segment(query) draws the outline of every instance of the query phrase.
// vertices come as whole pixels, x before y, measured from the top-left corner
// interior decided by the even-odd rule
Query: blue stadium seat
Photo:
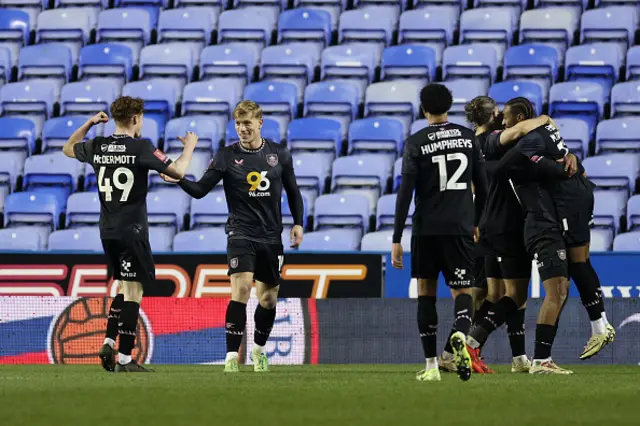
[[[501,62],[505,51],[511,44],[516,21],[516,15],[512,9],[500,7],[486,7],[484,8],[467,10],[462,13],[460,20],[460,44],[484,43],[488,43],[496,49],[498,61]]]
[[[32,156],[36,148],[35,141],[37,136],[35,126],[33,122],[25,118],[11,117],[0,117],[0,151],[9,150],[13,151],[17,150]]]
[[[17,66],[19,51],[22,46],[26,46],[29,42],[31,28],[29,14],[23,10],[7,9],[0,9],[0,46],[7,47],[10,51],[12,64]]]
[[[393,230],[383,230],[381,231],[366,233],[361,240],[361,251],[366,252],[389,252],[392,245]],[[402,235],[401,244],[405,252],[410,252],[411,248],[411,234],[409,230],[405,230]]]
[[[297,8],[282,12],[279,17],[278,26],[278,43],[283,44],[295,42],[303,42],[307,43],[312,42],[322,48],[331,44],[332,29],[331,16],[327,11],[308,8]]]
[[[362,194],[352,194],[327,194],[319,196],[315,201],[314,224],[314,230],[341,227],[356,228],[368,233],[371,210],[369,198]]]
[[[598,123],[596,134],[596,153],[622,151],[640,151],[640,117],[625,117],[621,118],[616,118],[608,120],[604,120]]]
[[[358,90],[359,100],[363,99],[365,90],[368,84],[372,84],[375,74],[376,68],[379,63],[379,50],[374,44],[358,43],[327,47],[322,53],[321,64],[321,80],[334,80],[336,79],[353,81],[357,84]]]
[[[72,134],[90,118],[89,116],[68,116],[64,117],[58,117],[47,120],[44,124],[42,135],[42,152],[45,153],[52,151],[57,151],[61,150],[63,146]],[[96,126],[93,126],[86,135],[85,140],[96,138]]]
[[[103,250],[99,229],[95,226],[90,228],[68,229],[56,231],[50,234],[48,246],[49,251],[84,252],[102,252]]]
[[[179,96],[178,89],[173,82],[162,79],[154,79],[147,81],[141,81],[129,83],[123,87],[122,95],[142,98],[145,102],[144,109],[145,117],[155,120],[158,124],[158,128],[163,131],[167,121],[174,117],[175,111],[175,106]]]
[[[149,227],[149,241],[151,249],[153,253],[167,253],[172,251],[174,235],[167,233],[165,229],[154,226]]]
[[[540,85],[542,89],[544,103],[546,103],[548,98],[548,93],[550,86],[558,80],[558,72],[559,68],[558,53],[555,48],[541,44],[527,44],[523,45],[510,47],[505,53],[503,69],[503,80],[530,80]]]
[[[626,203],[614,191],[595,191],[594,196],[593,227],[599,229],[608,230],[611,234],[611,238],[619,232],[620,228],[620,218],[624,215],[626,208]]]
[[[508,9],[513,11],[519,16],[522,11],[527,8],[527,0],[474,0],[473,5],[474,8],[495,7],[500,7]]]
[[[60,115],[93,115],[98,111],[104,111],[109,114],[110,105],[115,100],[118,95],[118,91],[117,84],[112,81],[89,81],[85,82],[78,82],[66,84],[62,89],[60,99]]]
[[[284,191],[281,198],[281,205],[282,219],[283,227],[290,229],[294,224],[294,219],[288,203],[288,194]],[[305,228],[307,224],[307,218],[309,203],[307,199],[304,195],[302,195],[303,201],[303,228]]]
[[[612,250],[611,249],[613,242],[613,236],[611,231],[604,229],[592,228],[590,232],[590,252],[600,252]]]
[[[284,138],[282,136],[283,132],[280,123],[273,119],[268,117],[263,119],[263,126],[261,130],[261,134],[264,138],[279,142]],[[235,120],[231,120],[226,124],[225,137],[225,144],[228,146],[239,141],[239,139],[235,127]]]
[[[96,78],[109,78],[117,82],[121,86],[132,80],[133,64],[133,52],[129,47],[115,43],[103,43],[84,46],[80,52],[78,68],[78,79],[82,80]]]
[[[455,116],[465,117],[464,108],[467,103],[477,96],[487,95],[487,83],[481,80],[471,79],[462,80],[446,81],[443,84],[450,90],[453,97],[453,103],[449,112],[449,119],[452,120]]]
[[[66,45],[55,43],[28,46],[21,48],[18,63],[18,80],[24,81],[36,79],[50,79],[57,82],[58,88],[71,79],[72,67],[72,57],[70,49]]]
[[[395,159],[396,155],[401,155],[405,134],[402,123],[397,119],[389,117],[372,117],[353,121],[349,126],[348,147],[348,154],[379,152],[383,152],[392,154],[392,159]]]
[[[370,201],[370,210],[374,211],[379,197],[385,192],[391,169],[391,164],[385,156],[370,154],[362,154],[358,155],[352,155],[338,158],[333,162],[332,171],[332,193],[353,193],[355,192],[366,195]]]
[[[188,199],[186,198],[173,196],[174,191],[155,191],[148,194],[147,199],[147,207],[148,221],[150,226],[157,227],[169,237],[172,239],[176,232],[182,230],[184,222],[184,216],[188,209]]]
[[[410,134],[412,135],[423,129],[429,125],[428,120],[424,119],[418,119],[413,122],[410,129]]]
[[[265,46],[270,44],[272,31],[276,22],[270,22],[269,17],[249,8],[237,10],[226,10],[219,16],[217,44],[223,44],[231,42],[243,42],[252,45],[258,50]]]
[[[636,231],[637,232],[632,232],[624,233],[619,235],[614,239],[613,246],[613,251],[640,251],[640,232]]]
[[[393,17],[375,10],[361,9],[344,11],[340,16],[338,32],[338,43],[363,42],[372,42],[386,46],[390,45],[392,40],[394,28]]]
[[[347,132],[348,124],[357,117],[360,96],[358,87],[348,82],[330,81],[313,83],[306,87],[304,99],[304,116],[310,116],[331,118],[340,121],[343,133],[343,139]]]
[[[9,228],[28,225],[38,227],[39,230],[46,231],[40,235],[48,236],[48,231],[57,229],[59,217],[62,210],[55,195],[43,192],[34,193],[30,192],[17,192],[7,196],[5,203],[4,225]]]
[[[212,34],[218,19],[219,11],[213,8],[207,7],[187,7],[185,8],[163,10],[160,14],[157,31],[159,43],[164,43],[179,42],[192,48],[195,54],[200,52],[204,46],[211,44]],[[200,55],[196,54],[196,58]]]
[[[421,87],[418,86],[408,81],[393,81],[387,82],[374,83],[366,88],[365,99],[364,110],[365,116],[378,116],[382,115],[391,116],[396,116],[402,121],[404,128],[404,133],[408,132],[410,125],[420,109],[420,104],[419,95]]]
[[[638,227],[640,227],[640,195],[634,195],[628,200],[627,207],[627,226],[629,230],[638,230]]]
[[[237,86],[231,85],[227,85],[224,81],[212,80],[214,81],[193,82],[184,87],[182,105],[182,115],[202,115],[207,114],[216,124],[222,130],[227,124],[228,120],[232,119],[232,114],[235,107],[241,99],[241,93],[237,91]]]
[[[139,10],[144,10],[148,12],[151,19],[151,27],[154,28],[157,26],[158,21],[158,17],[160,9],[167,9],[169,6],[169,0],[114,0],[114,6],[121,8],[135,8]]]
[[[100,10],[105,9],[109,7],[109,0],[54,0],[54,8],[63,8],[79,6],[85,8],[85,10],[90,10],[97,20],[97,14],[98,14]]]
[[[222,128],[208,116],[202,115],[194,115],[186,117],[176,118],[169,121],[165,128],[165,143],[164,148],[167,152],[171,152],[175,151],[182,152],[183,144],[178,140],[178,136],[184,137],[188,131],[195,132],[198,136],[198,143],[195,150],[205,150],[211,153],[216,151],[222,136],[221,132]]]
[[[160,128],[157,121],[145,115],[143,118],[142,139],[146,139],[152,142],[154,146],[158,147],[158,143],[160,136]],[[104,136],[108,136],[112,135],[115,131],[116,127],[114,120],[110,120],[110,121],[104,124],[104,130],[103,132]]]
[[[581,159],[587,156],[589,149],[590,134],[588,125],[582,120],[571,118],[558,118],[553,120],[559,128],[564,141],[569,150]]]
[[[5,197],[16,189],[18,177],[22,175],[23,172],[24,158],[22,154],[17,152],[4,151],[0,151],[0,212],[3,211],[1,207]]]
[[[610,46],[614,45],[618,46],[620,57],[624,57],[626,53],[627,48],[633,44],[638,21],[637,10],[635,7],[627,6],[615,6],[602,9],[594,9],[586,11],[582,15],[580,29],[580,43],[607,42]]]
[[[43,247],[41,239],[40,233],[33,229],[28,227],[17,227],[19,228],[5,229],[0,230],[0,251],[9,251],[13,252],[20,251],[41,251]]]
[[[569,8],[562,8],[554,7],[525,11],[521,16],[519,38],[519,44],[541,43],[554,47],[558,53],[558,59],[561,66],[564,62],[564,54],[568,46],[574,45],[574,34],[578,28],[579,20],[579,13]]]
[[[147,46],[142,49],[140,53],[140,80],[148,80],[158,78],[166,79],[169,78],[179,82],[181,86],[191,81],[195,64],[194,51],[190,48],[180,43],[167,43],[155,45]]]
[[[622,189],[627,195],[635,193],[636,181],[638,177],[640,169],[640,163],[638,155],[627,154],[611,154],[592,157],[587,158],[583,161],[583,165],[590,180],[594,182],[600,189]]]
[[[358,231],[347,229],[325,229],[312,232],[306,234],[302,243],[299,248],[300,251],[323,252],[329,252],[354,251],[359,249],[360,245],[360,236]]]
[[[122,8],[120,9],[112,9],[101,12],[98,18],[98,23],[96,31],[96,43],[114,43],[123,44],[131,49],[133,56],[133,62],[137,64],[140,51],[143,46],[149,44],[151,37],[152,24],[149,12],[143,9]]]
[[[488,96],[494,99],[501,110],[503,109],[505,103],[514,98],[519,97],[524,97],[529,99],[534,104],[536,115],[540,115],[542,113],[543,101],[543,95],[541,87],[537,84],[529,81],[512,80],[493,84],[489,89]]]
[[[583,10],[586,10],[589,2],[588,0],[534,0],[534,8],[557,7],[565,7],[575,9],[577,13],[582,13]]]
[[[305,86],[311,82],[314,76],[315,68],[318,64],[319,58],[314,49],[303,43],[291,43],[286,45],[266,47],[262,52],[260,70],[260,79],[264,80],[290,82],[296,84],[297,90],[300,97],[297,101],[301,102]]]
[[[338,121],[328,118],[307,117],[293,120],[288,126],[287,135],[288,146],[292,153],[308,151],[313,151],[319,155],[330,155],[331,160],[340,153],[341,149],[342,136],[340,123]]]
[[[28,191],[35,192],[48,192],[54,194],[58,199],[58,205],[64,208],[69,195],[77,190],[78,179],[81,174],[82,165],[74,159],[68,157],[61,152],[45,154],[31,156],[26,159],[24,167],[24,175],[23,188]]]
[[[50,42],[63,43],[70,48],[72,56],[72,60],[75,65],[81,48],[90,41],[91,31],[93,27],[92,22],[91,11],[80,8],[63,8],[59,9],[46,10],[38,15],[36,31],[36,43],[52,43]]]
[[[604,116],[605,94],[602,86],[596,83],[588,82],[566,82],[556,84],[551,88],[549,100],[549,114],[554,117],[567,118],[578,118],[584,120],[589,126],[590,135],[594,134],[596,123]]]
[[[296,86],[294,84],[285,82],[257,82],[246,86],[244,92],[244,99],[254,101],[260,104],[265,115],[279,122],[281,129],[281,138],[284,138],[289,121],[297,117],[297,105],[298,95]]]
[[[96,226],[99,224],[100,210],[100,202],[98,194],[94,192],[82,192],[71,194],[67,201],[66,212],[66,217],[65,228],[73,228],[89,226]]]
[[[332,162],[325,157],[320,157],[315,153],[297,153],[293,156],[294,170],[298,185],[303,193],[310,202],[310,210],[313,209],[314,201],[317,197],[325,192],[327,188],[326,181]]]
[[[566,52],[565,69],[566,81],[588,81],[597,83],[603,86],[604,91],[608,95],[611,88],[619,79],[619,71],[622,64],[623,57],[617,49],[612,49],[611,46],[604,43],[591,44],[571,47]]]
[[[442,69],[443,73],[443,79],[449,81],[459,79],[480,79],[485,83],[487,88],[496,80],[496,76],[498,64],[497,53],[493,47],[485,44],[473,44],[447,47],[444,52]]]
[[[397,198],[397,194],[390,194],[380,197],[377,203],[376,214],[376,231],[387,230],[392,230],[394,225],[395,209]],[[409,213],[405,224],[407,228],[411,228],[412,224],[412,217],[415,211],[415,204],[413,199],[410,205]]]
[[[56,82],[45,80],[34,80],[34,81],[10,83],[5,85],[0,88],[0,102],[4,116],[22,116],[33,121],[36,127],[36,137],[39,136],[44,122],[48,118],[53,116],[53,110],[57,95],[56,92]]]
[[[11,52],[9,48],[0,44],[0,84],[4,84],[8,83],[11,78],[12,69],[13,63],[11,57]]]
[[[626,58],[626,77],[627,81],[638,80],[640,76],[640,46],[633,46],[627,51]]]
[[[173,248],[174,252],[197,253],[224,252],[227,248],[227,237],[224,228],[208,228],[203,229],[181,232],[175,235],[173,243]]]
[[[238,88],[238,92],[241,93],[245,85],[253,81],[254,69],[257,62],[257,58],[255,52],[248,46],[241,43],[231,43],[223,45],[208,46],[203,50],[200,56],[200,74],[199,78],[201,81],[224,78],[223,84],[229,85],[228,80],[233,80]]]
[[[458,19],[459,9],[444,7],[430,7],[427,9],[411,10],[403,13],[400,17],[398,36],[398,44],[404,44],[408,43],[424,45],[433,48],[436,55],[436,62],[438,65],[442,63],[442,56],[444,49],[454,43],[454,35]]]
[[[225,226],[229,214],[225,196],[223,192],[212,193],[213,192],[200,199],[191,199],[190,229],[199,229],[204,227],[219,226]]]
[[[431,47],[414,44],[406,44],[408,45],[393,46],[385,48],[382,55],[381,70],[381,80],[412,79],[418,80],[422,85],[435,80],[437,68],[436,57],[436,53]]]
[[[164,182],[156,171],[150,171],[149,176],[149,187],[152,192],[160,191],[169,194],[174,197],[180,198],[182,203],[187,206],[190,199],[188,195],[174,184]],[[185,178],[194,181],[198,181],[203,175],[211,161],[212,157],[209,152],[200,151],[196,151],[193,155],[190,163],[185,174]],[[176,161],[182,153],[174,151],[167,155],[172,161]],[[162,195],[165,199],[169,198]]]
[[[614,85],[611,92],[611,117],[616,117],[630,115],[640,115],[640,82],[636,81],[629,81]]]

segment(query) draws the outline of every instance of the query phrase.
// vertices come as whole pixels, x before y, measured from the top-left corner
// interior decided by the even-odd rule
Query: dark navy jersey
[[[239,142],[220,149],[199,182],[181,181],[180,185],[186,192],[195,197],[200,198],[208,193],[222,179],[229,213],[226,229],[229,239],[249,239],[257,242],[280,243],[283,227],[282,223],[281,202],[283,187],[287,192],[290,207],[294,204],[292,211],[295,224],[302,225],[303,208],[301,196],[295,180],[292,157],[287,148],[283,145],[264,139],[261,147],[256,150],[245,149]]]
[[[146,201],[148,190],[148,171],[153,170],[163,173],[172,161],[161,151],[153,146],[148,140],[135,139],[125,135],[113,135],[109,137],[98,137],[92,140],[74,145],[74,152],[77,159],[92,166],[96,174],[101,207],[100,218],[100,230],[102,239],[118,239],[123,238],[148,239],[148,225]]]
[[[402,166],[403,181],[407,176],[415,182],[415,211],[412,227],[414,235],[472,235],[474,226],[480,218],[481,210],[475,210],[483,208],[487,185],[482,151],[476,142],[474,134],[470,129],[451,123],[443,123],[429,126],[410,136],[405,143]],[[476,185],[476,195],[481,194],[480,204],[474,206],[472,183]]]
[[[487,177],[489,186],[487,200],[480,224],[481,235],[492,235],[512,233],[522,233],[524,225],[524,216],[522,208],[513,190],[512,184],[506,177],[498,175],[495,171],[495,167],[506,151],[500,144],[500,138],[501,132],[488,132],[475,136],[485,156]]]

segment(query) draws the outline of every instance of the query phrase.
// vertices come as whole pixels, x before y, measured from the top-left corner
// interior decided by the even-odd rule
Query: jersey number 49
[[[119,167],[112,172],[105,167],[100,167],[98,175],[98,190],[104,194],[106,203],[112,201],[113,185],[117,189],[121,191],[120,202],[125,202],[127,201],[134,183],[134,174],[130,169],[123,167]],[[111,174],[111,177],[105,177],[105,174]],[[124,182],[121,181],[122,176],[124,176]]]

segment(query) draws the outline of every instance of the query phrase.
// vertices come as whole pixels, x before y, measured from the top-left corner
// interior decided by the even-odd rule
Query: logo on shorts
[[[231,258],[229,264],[232,269],[233,269],[237,268],[238,264],[238,258]]]
[[[562,249],[557,251],[557,254],[560,260],[565,261],[566,259],[566,250]]]
[[[273,167],[277,166],[278,162],[278,158],[277,154],[267,154],[266,157],[267,164],[272,167]]]
[[[455,274],[458,279],[463,280],[466,274],[466,269],[462,269],[456,268],[454,272],[454,276]]]
[[[124,259],[123,258],[121,265],[123,271],[130,272],[131,264],[131,263]]]

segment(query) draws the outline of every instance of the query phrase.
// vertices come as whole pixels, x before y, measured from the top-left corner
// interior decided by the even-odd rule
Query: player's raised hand
[[[399,269],[403,269],[403,249],[401,244],[399,243],[393,243],[392,246],[392,264],[394,268]]]
[[[177,183],[180,181],[178,180],[173,178],[167,175],[161,173],[160,176],[165,182],[172,183]]]
[[[291,248],[295,248],[299,247],[302,242],[303,238],[303,229],[300,225],[296,225],[294,226],[293,226],[290,232],[290,236]]]
[[[93,123],[92,124],[96,125],[100,123],[106,123],[110,120],[109,119],[108,115],[104,112],[99,112],[89,120]]]
[[[565,164],[565,171],[567,171],[568,172],[570,176],[572,176],[576,173],[578,169],[577,158],[574,154],[570,153],[563,158],[557,161]]]
[[[198,136],[193,132],[187,132],[185,136],[186,137],[182,137],[178,136],[178,138],[184,146],[194,146],[197,144],[198,140]]]

